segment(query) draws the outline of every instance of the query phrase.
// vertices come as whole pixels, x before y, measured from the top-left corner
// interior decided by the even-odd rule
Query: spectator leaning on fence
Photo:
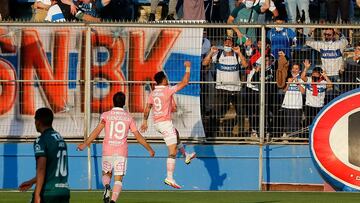
[[[320,67],[316,67],[313,69],[310,77],[305,76],[311,65],[310,60],[306,60],[303,62],[304,70],[301,75],[301,79],[306,82],[305,86],[306,90],[306,97],[304,109],[306,123],[306,127],[310,125],[315,117],[324,105],[325,99],[326,89],[332,87],[332,82],[327,76],[325,71],[323,71]]]
[[[37,22],[43,22],[45,19],[47,15],[47,13],[51,5],[51,0],[36,0],[32,7],[33,7],[33,15],[31,20]]]
[[[57,3],[57,0],[51,0],[51,6],[48,11],[47,15],[45,19],[45,21],[50,22],[65,22],[66,20],[62,12],[62,11]]]
[[[297,134],[300,129],[302,118],[302,112],[303,100],[301,95],[305,93],[305,89],[301,82],[303,82],[300,75],[300,64],[293,64],[291,69],[291,73],[289,77],[287,77],[287,83],[284,89],[285,94],[282,105],[282,108],[284,112],[284,122],[285,128],[284,137]],[[279,53],[279,58],[285,58],[285,54],[282,52]]]
[[[270,6],[270,0],[265,0],[261,6],[260,3],[255,4],[256,0],[241,0],[238,2],[240,2],[234,10],[233,10],[228,18],[227,23],[230,24],[237,23],[246,24],[257,23],[259,14],[264,12],[268,10]],[[254,28],[242,28],[235,27],[231,28],[233,29],[237,36],[239,41],[239,44],[244,44],[245,42],[248,46],[249,45],[256,40],[256,29]]]
[[[233,39],[227,36],[224,41],[224,46],[223,50],[218,49],[217,47],[213,46],[207,56],[203,60],[203,65],[207,66],[213,63],[216,69],[216,90],[215,97],[213,103],[213,111],[212,115],[210,119],[210,126],[214,128],[212,132],[215,133],[219,124],[219,120],[226,112],[229,108],[231,102],[236,107],[238,122],[240,122],[241,108],[240,101],[241,103],[240,89],[241,91],[240,78],[240,67],[246,68],[248,64],[239,47],[234,47]]]
[[[340,76],[339,78],[340,71],[343,71],[344,65],[343,53],[345,49],[348,44],[348,42],[345,36],[331,28],[327,28],[324,32],[324,37],[325,41],[315,41],[309,38],[306,41],[306,45],[311,47],[320,53],[321,60],[322,64],[321,69],[325,71],[332,82],[340,82]],[[333,86],[336,91],[340,91],[338,84]],[[336,39],[336,35],[338,35],[340,39]]]

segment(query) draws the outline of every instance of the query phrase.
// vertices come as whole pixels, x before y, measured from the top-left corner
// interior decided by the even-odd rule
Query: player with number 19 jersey
[[[126,157],[128,156],[128,147],[127,140],[129,129],[133,132],[137,132],[137,128],[133,119],[131,115],[122,108],[114,107],[110,111],[104,112],[101,116],[101,122],[105,123],[105,135],[103,143],[103,156],[111,156],[116,155]]]
[[[166,121],[170,121],[172,119],[171,116],[172,108],[174,104],[173,103],[173,95],[178,91],[178,87],[177,85],[173,86],[165,86],[157,85],[159,86],[155,86],[155,90],[151,92],[148,98],[148,103],[154,106],[153,111],[153,119],[155,123]]]

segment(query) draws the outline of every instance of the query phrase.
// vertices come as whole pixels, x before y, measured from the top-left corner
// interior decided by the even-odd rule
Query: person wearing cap
[[[223,49],[219,49],[215,46],[212,46],[209,52],[203,60],[202,63],[205,66],[209,67],[210,64],[214,64],[216,71],[216,89],[214,101],[209,105],[213,105],[213,111],[210,117],[210,124],[212,133],[216,133],[218,129],[220,119],[226,113],[230,106],[230,102],[234,105],[237,113],[238,122],[240,122],[241,108],[241,97],[240,92],[241,88],[240,69],[249,66],[244,56],[241,52],[239,46],[234,47],[233,38],[229,37],[225,37],[223,44]]]

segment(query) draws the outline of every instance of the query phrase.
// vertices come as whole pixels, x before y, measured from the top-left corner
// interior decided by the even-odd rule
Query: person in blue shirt
[[[276,27],[268,31],[267,36],[267,37],[271,43],[271,53],[276,59],[276,61],[279,57],[278,53],[280,52],[278,51],[282,51],[285,53],[286,57],[290,59],[291,57],[291,46],[296,45],[297,37],[296,39],[296,34],[293,30],[288,28]],[[280,16],[276,18],[275,19],[275,23],[280,25],[284,23],[286,21]]]

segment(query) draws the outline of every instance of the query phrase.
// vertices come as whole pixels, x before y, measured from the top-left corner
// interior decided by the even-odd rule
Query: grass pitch
[[[201,191],[197,192],[187,191],[157,191],[153,192],[143,191],[127,191],[122,192],[117,202],[124,203],[312,203],[310,202],[319,203],[351,203],[360,202],[360,193],[346,193],[338,192],[334,193],[316,192],[244,192],[240,191],[218,192]],[[73,191],[71,194],[71,203],[102,203],[102,191]],[[22,203],[29,202],[31,196],[31,192],[19,193],[21,192],[4,191],[0,191],[0,203]]]

